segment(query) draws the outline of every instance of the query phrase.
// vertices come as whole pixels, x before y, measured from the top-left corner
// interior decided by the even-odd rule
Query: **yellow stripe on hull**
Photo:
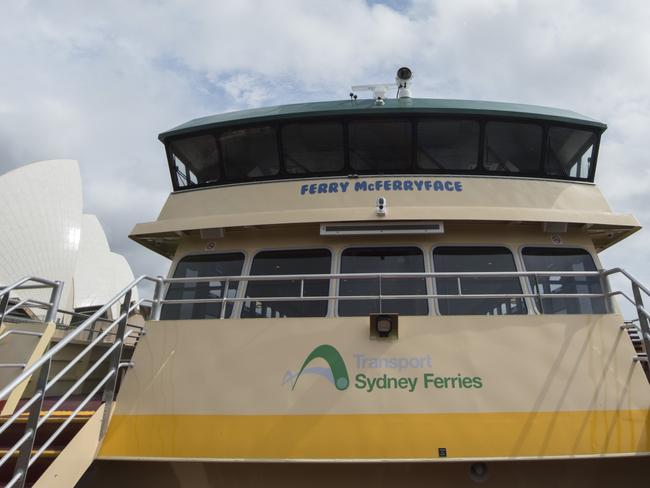
[[[438,459],[438,448],[445,448],[448,458],[502,458],[556,456],[580,456],[650,452],[650,412],[646,410],[623,410],[619,411],[594,411],[515,413],[382,414],[344,415],[153,415],[115,416],[99,454],[99,458],[285,459]]]

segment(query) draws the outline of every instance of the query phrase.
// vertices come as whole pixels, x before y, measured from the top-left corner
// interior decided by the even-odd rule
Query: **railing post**
[[[603,270],[600,270],[599,279],[600,279],[601,287],[603,294],[603,299],[605,304],[605,308],[607,313],[613,313],[615,309],[613,302],[613,298],[611,295],[611,288],[608,277],[604,275]]]
[[[118,379],[119,371],[119,364],[124,344],[124,338],[126,327],[128,320],[128,313],[131,301],[132,289],[129,289],[124,296],[124,300],[121,306],[120,312],[120,316],[125,315],[119,322],[115,337],[115,341],[121,341],[120,345],[112,352],[108,359],[108,371],[114,370],[113,376],[107,382],[104,388],[102,399],[104,405],[104,409],[102,421],[100,429],[100,439],[105,434],[109,419]]]
[[[383,309],[382,292],[382,275],[380,272],[379,277],[379,313],[383,313]]]
[[[160,275],[156,281],[155,289],[154,287],[153,302],[151,312],[150,320],[156,321],[160,320],[162,305],[162,295],[164,291],[164,285]]]
[[[225,280],[224,288],[221,305],[220,315],[220,319],[223,320],[225,317],[227,302],[227,298],[229,287],[229,279]]]
[[[23,488],[26,482],[29,463],[37,432],[37,426],[40,416],[45,395],[45,388],[47,384],[51,363],[51,358],[41,366],[38,377],[35,395],[40,393],[39,399],[30,407],[27,421],[24,433],[31,431],[30,437],[24,442],[20,448],[13,475],[16,476],[20,474],[20,480],[14,485],[19,488]]]
[[[53,322],[56,318],[59,307],[59,304],[62,292],[63,283],[60,281],[55,281],[56,285],[53,287],[49,301],[49,305],[45,319],[45,323]]]
[[[638,307],[644,307],[642,296],[638,285],[632,280],[632,288],[636,306],[637,306],[637,315],[639,320],[639,324],[641,332],[641,336],[644,346],[645,353],[646,353],[650,359],[650,328],[647,316],[640,311]]]
[[[1,326],[9,302],[10,292],[8,292],[4,294],[0,300],[0,324]]]

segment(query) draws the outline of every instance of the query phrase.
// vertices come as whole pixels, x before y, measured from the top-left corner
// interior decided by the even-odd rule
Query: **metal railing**
[[[376,300],[380,303],[395,300],[439,300],[480,299],[523,300],[532,302],[538,313],[548,313],[543,306],[545,300],[562,299],[601,299],[605,304],[604,312],[614,312],[613,297],[620,296],[629,301],[636,309],[638,326],[633,322],[624,323],[623,328],[637,327],[639,337],[643,339],[643,351],[633,359],[647,363],[647,354],[650,349],[650,314],[644,306],[644,298],[650,300],[650,291],[624,270],[617,268],[610,270],[583,272],[490,272],[468,273],[356,273],[248,276],[225,276],[165,279],[142,276],[127,286],[111,300],[75,327],[35,363],[27,368],[0,391],[0,400],[7,398],[16,387],[36,374],[36,392],[13,413],[0,427],[0,435],[16,422],[22,414],[27,414],[27,422],[22,436],[0,459],[0,467],[18,452],[14,474],[7,487],[24,486],[28,470],[84,407],[101,392],[101,401],[104,405],[100,437],[105,433],[118,381],[119,370],[133,365],[122,358],[123,347],[128,338],[144,332],[137,326],[131,327],[127,324],[129,315],[144,302],[152,305],[150,320],[160,320],[163,307],[169,305],[212,303],[221,304],[220,318],[226,318],[226,305],[248,302],[325,301]],[[34,443],[37,431],[74,392],[96,372],[103,364],[106,370],[89,393],[83,397],[67,419],[34,451]],[[99,358],[91,363],[87,370],[47,410],[43,410],[43,401],[46,395],[74,366],[100,343],[107,346]],[[194,298],[178,299],[166,298],[174,286],[209,282],[220,283],[222,296],[215,298]],[[468,280],[517,279],[521,291],[517,293],[464,293]],[[297,291],[293,296],[245,296],[243,282],[293,282]],[[49,378],[53,358],[65,347],[86,332],[83,350],[71,360],[53,378]],[[422,294],[394,294],[386,291],[387,282],[410,279],[426,280],[427,292]],[[346,295],[339,293],[341,280],[377,280],[378,292],[364,295]],[[596,288],[594,292],[557,293],[544,291],[543,280],[552,278],[563,280],[567,283]],[[131,300],[132,290],[143,281],[152,281],[155,285],[152,299]],[[323,295],[309,295],[305,290],[306,284],[316,280],[327,281],[329,291]],[[609,277],[615,275],[623,276],[631,286],[631,294],[621,290],[611,291]],[[436,279],[455,280],[456,289],[455,293],[437,293]],[[53,318],[62,311],[53,308],[60,294],[60,284],[48,282],[59,295],[53,292],[48,317]],[[121,303],[120,314],[114,321],[101,316],[117,302]],[[100,321],[104,324],[101,329],[95,329]]]
[[[0,459],[0,468],[17,452],[17,458],[12,478],[5,487],[24,487],[28,470],[86,405],[101,392],[101,402],[105,405],[100,433],[103,437],[109,418],[112,404],[118,382],[118,375],[120,370],[132,364],[122,361],[122,352],[125,341],[136,332],[136,328],[127,329],[128,316],[146,302],[152,303],[154,310],[157,305],[149,299],[131,300],[132,290],[140,283],[147,280],[156,283],[156,289],[161,287],[160,279],[143,276],[135,280],[78,326],[74,328],[38,360],[13,379],[10,383],[0,390],[0,400],[7,399],[14,389],[32,378],[36,373],[35,392],[30,398],[17,408],[13,414],[0,425],[0,435],[9,429],[24,413],[28,416],[23,434],[18,441],[14,443]],[[91,391],[82,398],[76,407],[61,425],[34,451],[34,444],[38,429],[98,370],[103,365],[107,370]],[[107,347],[101,356],[92,362],[82,376],[62,394],[57,394],[57,399],[49,408],[43,410],[44,400],[47,394],[79,361],[85,357],[100,343]],[[88,344],[53,377],[49,378],[53,359],[69,344],[92,330],[97,333],[88,336],[82,344]],[[119,316],[110,322],[100,331],[95,331],[95,326],[98,321],[107,321],[101,316],[117,303],[121,303]],[[53,301],[47,316],[52,321],[59,311],[54,304],[58,304],[58,299]],[[60,295],[60,284],[55,287]],[[106,342],[108,337],[112,337],[112,341]]]
[[[4,320],[6,316],[18,309],[27,306],[36,306],[45,310],[44,322],[49,322],[54,320],[59,306],[63,283],[59,281],[53,281],[41,278],[30,276],[21,279],[11,284],[0,289],[0,323]],[[23,290],[47,290],[51,290],[49,302],[45,302],[33,299],[18,299],[16,303],[9,306],[12,293]]]

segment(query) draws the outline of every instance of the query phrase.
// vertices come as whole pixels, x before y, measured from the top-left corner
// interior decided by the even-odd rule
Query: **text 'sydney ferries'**
[[[407,179],[381,179],[369,182],[364,180],[352,182],[348,181],[340,182],[322,182],[300,185],[299,190],[300,195],[328,194],[333,193],[364,192],[383,191],[403,191],[426,192],[430,191],[459,192],[463,191],[462,181],[455,180]]]

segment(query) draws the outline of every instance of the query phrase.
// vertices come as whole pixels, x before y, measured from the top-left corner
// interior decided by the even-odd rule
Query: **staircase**
[[[151,280],[159,284],[157,279],[142,277],[133,282],[102,307],[75,327],[66,327],[65,334],[48,337],[47,351],[37,351],[24,363],[0,363],[0,370],[13,369],[17,371],[10,380],[0,384],[0,487],[40,486],[50,488],[52,481],[43,481],[58,456],[63,458],[90,424],[97,431],[90,436],[91,444],[82,443],[83,455],[73,455],[74,461],[85,457],[87,464],[74,470],[81,476],[94,457],[94,452],[109,421],[112,403],[118,390],[122,373],[131,365],[130,360],[138,340],[144,333],[143,328],[128,323],[129,315],[147,300],[131,301],[132,291],[142,280]],[[66,312],[57,307],[63,284],[29,276],[0,290],[0,324],[8,322],[10,313],[18,308],[13,303],[44,310],[44,320],[30,319],[36,326],[54,328],[56,319]],[[51,290],[49,302],[26,299],[16,301],[10,294],[20,291],[46,288]],[[121,304],[119,317],[111,321],[102,318],[106,311],[117,303]],[[14,333],[10,335],[42,339],[42,332]],[[77,479],[63,480],[58,478],[57,486],[73,486]],[[57,479],[56,474],[49,479]]]

